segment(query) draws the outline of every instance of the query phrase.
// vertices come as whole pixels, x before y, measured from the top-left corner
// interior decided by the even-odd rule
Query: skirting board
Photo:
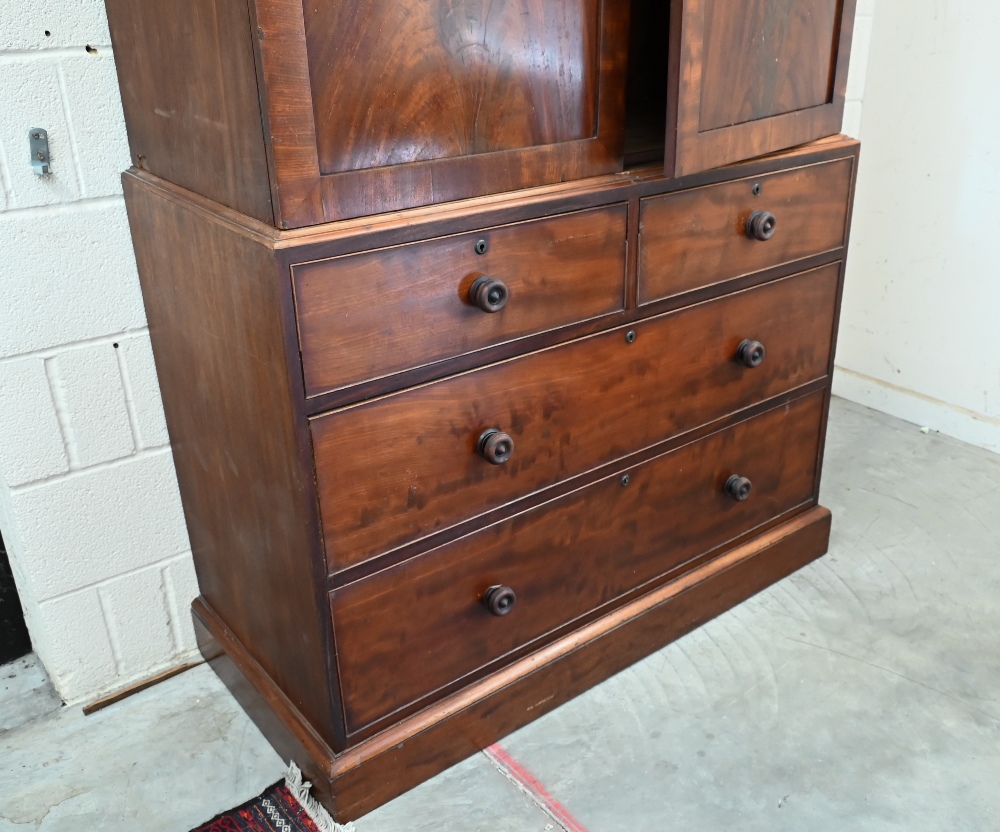
[[[338,755],[312,729],[202,598],[193,604],[195,627],[203,655],[282,757],[296,762],[314,785],[318,797],[338,822],[353,820],[502,738],[808,564],[827,552],[831,521],[830,511],[817,506],[602,617]]]
[[[901,419],[922,427],[928,427],[941,433],[996,453],[1000,453],[1000,420],[905,389],[884,381],[836,366],[832,384],[833,394],[842,398]]]

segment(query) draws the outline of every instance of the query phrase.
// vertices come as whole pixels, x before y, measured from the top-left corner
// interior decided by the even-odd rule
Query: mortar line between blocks
[[[4,213],[16,210],[16,201],[12,181],[10,177],[9,163],[4,146],[0,142],[0,186],[3,189],[5,201],[5,208]]]
[[[176,592],[170,572],[171,562],[160,566],[161,579],[168,612],[170,628],[176,654],[182,653],[183,648],[179,625],[180,615],[177,601]]]
[[[82,165],[80,157],[75,128],[74,128],[65,79],[64,67],[60,61],[56,67],[62,107],[64,117],[69,133],[68,137],[74,166],[74,171],[79,195],[83,199],[87,198],[86,188],[84,183]]]
[[[122,384],[126,409],[132,434],[134,446],[136,453],[141,452],[144,448],[141,432],[135,410],[134,395],[128,367],[119,341],[114,341],[113,345]]]
[[[115,574],[103,579],[50,596],[44,597],[38,601],[39,606],[60,601],[73,596],[93,590],[100,590],[109,586],[120,579],[134,576],[144,572],[163,569],[169,567],[183,558],[192,558],[191,551],[187,549],[181,552],[164,557],[150,564],[146,564]]]
[[[148,333],[148,326],[144,326],[125,330],[121,332],[107,335],[102,335],[20,353],[0,357],[0,364],[12,362],[27,358],[52,358],[69,351],[93,346],[109,344],[124,338]]]
[[[81,198],[74,200],[43,205],[37,205],[14,208],[0,214],[4,218],[46,217],[56,215],[62,215],[83,210],[95,210],[113,205],[124,205],[124,198],[122,194],[114,194],[116,195]]]
[[[96,591],[104,622],[108,635],[116,670],[116,676],[123,676],[123,662],[121,646],[116,627],[113,625],[114,617],[113,611],[103,594],[99,586]]]
[[[111,44],[91,43],[73,46],[65,46],[15,49],[0,50],[0,64],[7,63],[30,61],[50,61],[63,58],[80,59],[82,50],[86,54],[85,50],[87,45],[98,50],[107,50],[109,54],[113,52]]]
[[[46,357],[43,362],[43,368],[46,376],[55,413],[60,430],[68,465],[71,473],[79,467],[79,460],[76,449],[76,444],[72,429],[71,420],[68,413],[63,393],[62,381],[57,358],[53,357]],[[13,491],[31,486],[27,484],[10,489]],[[69,474],[55,475],[61,477],[69,476]]]
[[[146,449],[112,460],[102,462],[85,467],[75,467],[67,473],[57,474],[46,478],[15,486],[10,489],[12,493],[21,494],[33,491],[54,484],[82,478],[91,474],[119,467],[143,460],[171,453],[171,447],[166,445]]]
[[[500,744],[496,743],[482,751],[498,771],[523,793],[565,832],[587,832],[586,828],[576,820],[566,807],[550,794],[543,784],[529,771],[506,751]]]

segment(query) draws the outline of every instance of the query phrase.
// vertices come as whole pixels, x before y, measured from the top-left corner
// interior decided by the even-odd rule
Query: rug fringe
[[[309,817],[322,832],[356,832],[355,828],[352,823],[342,825],[335,822],[325,809],[310,793],[312,785],[309,781],[303,781],[303,776],[301,771],[294,762],[290,762],[288,768],[285,779],[285,785],[292,794],[301,805]]]

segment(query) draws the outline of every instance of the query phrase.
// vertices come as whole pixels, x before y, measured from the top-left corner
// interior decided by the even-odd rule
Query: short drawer
[[[314,418],[311,424],[323,527],[330,570],[334,572],[434,533],[726,415],[824,377],[828,372],[841,265],[835,264],[708,302]],[[759,342],[766,351],[759,366],[746,366],[753,356],[744,343]],[[501,462],[502,450],[503,433],[513,452]]]
[[[645,304],[843,247],[845,242],[854,159],[841,160],[645,199],[640,204],[638,303]],[[767,214],[774,218],[773,226],[768,227]]]
[[[818,455],[825,400],[823,393],[811,395],[602,480],[569,495],[482,530],[332,593],[331,600],[344,705],[350,730],[355,731],[455,683],[562,626],[612,603],[623,595],[717,547],[815,499]],[[516,601],[506,614],[499,615],[486,608],[492,586],[512,589]],[[734,476],[751,483],[749,496],[741,503],[727,493],[727,484]]]
[[[627,225],[627,206],[616,205],[293,266],[293,279],[306,392],[310,396],[454,357],[526,336],[613,313],[623,308]]]

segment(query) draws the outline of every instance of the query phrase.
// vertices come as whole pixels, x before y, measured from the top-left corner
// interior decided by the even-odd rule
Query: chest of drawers
[[[831,517],[816,501],[859,145],[839,136],[856,0],[106,0],[133,163],[123,180],[150,330],[200,588],[193,610],[202,650],[282,755],[297,761],[337,819],[354,818],[501,737],[824,553]]]
[[[830,520],[817,496],[858,144],[836,137],[769,157],[681,178],[668,178],[655,168],[290,232],[277,230],[138,170],[125,175],[127,202],[177,468],[202,591],[193,611],[203,651],[281,753],[298,761],[338,819],[357,816],[529,721],[825,552]]]

